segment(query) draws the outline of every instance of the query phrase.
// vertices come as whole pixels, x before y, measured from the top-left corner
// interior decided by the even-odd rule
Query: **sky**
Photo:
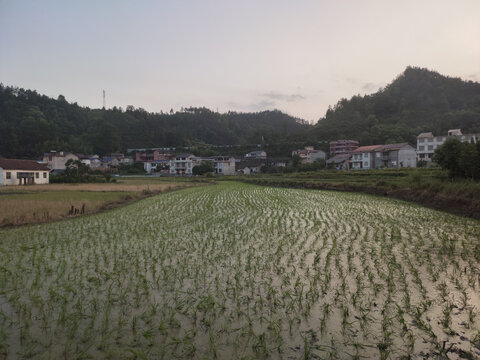
[[[0,83],[30,89],[55,98],[62,93],[68,101],[93,108],[102,107],[102,90],[106,91],[106,108],[132,105],[153,112],[179,110],[183,107],[202,106],[221,112],[233,111],[244,112],[277,109],[314,123],[342,98],[372,93],[391,82],[410,65],[437,71],[444,75],[480,82],[480,0],[244,0],[179,0],[163,1],[81,0],[0,0]]]

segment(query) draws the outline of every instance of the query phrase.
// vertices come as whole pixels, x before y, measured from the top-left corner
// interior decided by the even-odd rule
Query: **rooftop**
[[[12,159],[0,159],[0,167],[6,170],[19,170],[42,171],[49,171],[48,167],[44,164],[40,164],[36,161],[32,160]]]
[[[354,153],[359,153],[375,151],[377,149],[383,146],[384,145],[372,145],[368,146],[363,146],[359,147],[352,152]]]

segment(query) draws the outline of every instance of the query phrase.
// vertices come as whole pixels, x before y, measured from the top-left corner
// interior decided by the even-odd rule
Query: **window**
[[[428,145],[428,150],[433,150],[433,145]]]
[[[11,172],[6,172],[6,179],[11,179]]]
[[[35,178],[38,179],[39,179],[39,172],[36,172],[35,174]]]
[[[364,162],[363,165],[365,167],[369,167],[369,163],[368,162]]]
[[[47,177],[47,173],[45,172],[43,172],[43,178],[46,179]]]
[[[424,151],[425,150],[425,146],[419,146],[419,151]]]

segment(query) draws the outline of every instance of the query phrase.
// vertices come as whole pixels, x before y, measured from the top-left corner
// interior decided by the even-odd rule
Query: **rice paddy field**
[[[176,359],[443,359],[480,359],[480,221],[443,213],[405,202],[362,194],[263,187],[254,185],[227,182],[214,186],[189,188],[148,198],[125,207],[102,213],[54,223],[0,230],[0,358],[13,359]]]

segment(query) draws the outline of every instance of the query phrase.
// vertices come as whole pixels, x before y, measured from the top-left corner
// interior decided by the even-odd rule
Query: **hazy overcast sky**
[[[480,82],[480,0],[303,0],[243,0],[231,1],[173,0],[169,1],[69,0],[48,1],[0,0],[0,83],[31,89],[53,97],[63,94],[69,101],[92,107],[102,107],[102,89],[107,93],[107,107],[133,105],[151,111],[179,109],[183,106],[205,106],[215,110],[256,111],[275,108],[311,121],[324,116],[326,109],[343,97],[374,92],[391,81],[409,65],[429,68],[443,74]]]

